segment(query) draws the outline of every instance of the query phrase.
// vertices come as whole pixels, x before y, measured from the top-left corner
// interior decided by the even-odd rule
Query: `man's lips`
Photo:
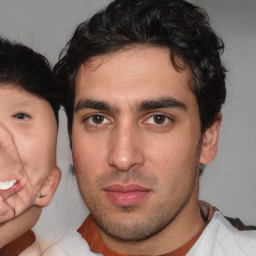
[[[114,204],[118,206],[132,206],[137,204],[146,197],[151,194],[151,190],[137,184],[131,184],[125,185],[117,184],[113,184],[109,186],[108,186],[103,189],[107,198]]]

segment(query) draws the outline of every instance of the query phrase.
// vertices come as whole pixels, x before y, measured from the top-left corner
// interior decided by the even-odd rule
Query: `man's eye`
[[[111,122],[110,120],[105,117],[101,115],[93,115],[87,118],[86,119],[87,122],[91,125],[95,125],[110,124]]]
[[[169,122],[170,122],[171,119],[167,116],[162,114],[155,114],[153,115],[146,120],[145,123],[156,125],[163,125]]]
[[[13,117],[19,119],[20,120],[24,120],[28,118],[30,118],[30,116],[24,113],[18,113],[14,115],[13,116]]]

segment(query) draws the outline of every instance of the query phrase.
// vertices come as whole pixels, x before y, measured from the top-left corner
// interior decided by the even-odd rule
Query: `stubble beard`
[[[108,236],[116,240],[123,242],[138,242],[146,240],[151,237],[156,235],[170,225],[188,204],[196,188],[196,184],[198,184],[199,174],[199,158],[201,151],[201,140],[200,138],[194,160],[188,172],[191,177],[189,184],[183,188],[182,193],[179,197],[169,201],[167,200],[157,205],[147,216],[143,216],[143,219],[137,219],[133,218],[133,212],[136,212],[138,206],[119,207],[119,212],[123,213],[123,218],[115,219],[115,217],[108,214],[103,205],[98,201],[94,199],[98,197],[93,196],[93,191],[87,191],[87,197],[82,193],[83,198],[92,215],[93,218],[98,228]],[[128,178],[129,175],[137,181],[148,179],[137,171],[131,171],[130,173],[126,173]],[[148,183],[155,183],[159,182],[153,178]]]
[[[99,229],[105,233],[108,236],[116,240],[123,242],[140,242],[146,240],[151,237],[155,236],[171,224],[188,203],[192,193],[191,192],[178,208],[174,209],[172,202],[168,210],[164,210],[165,206],[160,205],[154,215],[149,217],[144,216],[144,220],[134,220],[127,218],[122,219],[124,220],[111,220],[105,213],[101,214],[96,214],[92,213],[94,221],[95,221]],[[133,212],[133,207],[122,207],[122,211],[125,213]]]
[[[118,207],[120,212],[125,216],[121,219],[120,218],[116,219],[115,217],[108,214],[104,207],[100,202],[95,200],[95,197],[87,198],[83,196],[84,200],[87,205],[98,228],[108,236],[116,240],[124,242],[137,242],[145,240],[151,237],[156,235],[164,229],[173,222],[180,213],[187,205],[193,193],[196,182],[196,176],[195,174],[188,187],[184,187],[185,191],[179,198],[172,201],[165,201],[161,204],[160,202],[147,216],[143,216],[143,219],[139,219],[133,218],[133,213],[137,211],[137,206],[122,207]],[[86,195],[93,195],[93,192],[90,192]],[[194,172],[198,171],[198,167],[196,171]]]

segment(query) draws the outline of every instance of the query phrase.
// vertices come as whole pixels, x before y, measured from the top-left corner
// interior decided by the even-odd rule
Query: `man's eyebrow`
[[[107,103],[103,101],[100,101],[92,99],[81,99],[76,105],[74,109],[74,112],[77,112],[83,109],[94,109],[104,111],[108,111],[108,112],[112,111],[113,112],[117,112],[117,110],[112,107]]]
[[[172,97],[164,97],[162,98],[155,99],[149,100],[145,100],[140,103],[137,107],[137,111],[145,111],[152,110],[160,108],[178,108],[183,110],[187,110],[187,109],[186,105],[182,102]]]

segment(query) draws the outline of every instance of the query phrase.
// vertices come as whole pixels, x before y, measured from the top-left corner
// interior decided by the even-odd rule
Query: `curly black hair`
[[[170,59],[175,69],[179,71],[187,68],[191,71],[190,87],[197,100],[201,122],[201,129],[202,133],[211,126],[218,116],[222,105],[225,101],[226,93],[225,81],[226,71],[225,67],[222,65],[220,57],[224,49],[224,45],[222,41],[209,25],[209,19],[207,13],[201,8],[182,0],[116,0],[111,3],[103,10],[94,15],[92,18],[82,23],[77,27],[73,36],[61,53],[59,62],[54,66],[54,71],[61,81],[65,95],[65,107],[68,119],[69,135],[72,131],[72,127],[76,76],[81,64],[85,63],[93,57],[115,52],[125,47],[131,47],[138,44],[151,46],[168,48],[170,52]]]

